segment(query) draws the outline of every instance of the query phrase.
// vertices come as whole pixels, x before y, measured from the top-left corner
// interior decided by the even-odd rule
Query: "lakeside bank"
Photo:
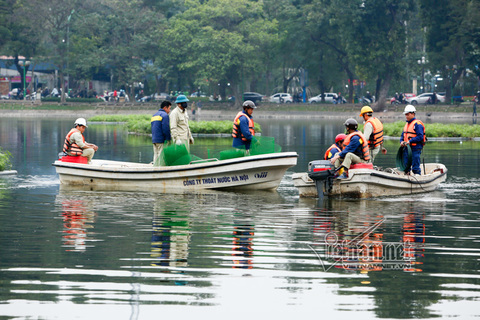
[[[104,103],[90,104],[69,103],[64,105],[48,103],[50,104],[35,103],[28,101],[1,101],[0,106],[0,117],[19,118],[70,118],[83,117],[87,118],[99,115],[105,115],[154,114],[159,108],[160,103],[150,103],[146,104],[136,103]],[[344,104],[340,105],[326,104],[284,104],[262,103],[255,110],[254,119],[339,119],[358,118],[362,104]],[[453,122],[464,122],[472,119],[472,104],[460,105],[417,105],[417,118],[434,122],[448,123]],[[202,108],[195,107],[195,115],[189,109],[192,120],[232,120],[239,110],[230,103],[204,103]],[[404,119],[403,110],[405,105],[388,105],[383,112],[375,112],[375,116],[384,121],[392,122]]]

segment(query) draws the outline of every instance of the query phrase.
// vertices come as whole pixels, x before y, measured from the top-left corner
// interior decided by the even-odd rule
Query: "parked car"
[[[408,98],[406,99],[407,103],[414,105],[417,104],[427,104],[432,103],[432,98],[434,93],[423,93],[415,97]],[[437,102],[445,102],[445,96],[440,95],[435,93]]]
[[[260,94],[255,92],[244,92],[243,95],[243,101],[250,100],[254,102],[256,104],[262,101],[262,97],[264,97]]]
[[[270,96],[269,100],[270,102],[279,103],[293,103],[293,97],[288,93],[277,93],[271,96]]]
[[[156,93],[153,95],[153,99],[157,101],[162,100],[162,101],[167,100],[171,101],[172,99],[172,97],[167,93]]]
[[[325,97],[325,102],[328,103],[336,103],[338,96],[336,93],[325,93],[323,94]],[[322,101],[322,94],[319,94],[319,95],[309,98],[309,103],[321,103]],[[347,102],[345,98],[342,97],[342,103],[346,103]]]
[[[206,94],[205,94],[201,92],[194,92],[189,96],[192,97],[206,97]]]
[[[153,97],[153,95],[146,95],[148,96],[144,96],[139,99],[138,100],[138,101],[143,103],[152,101]]]

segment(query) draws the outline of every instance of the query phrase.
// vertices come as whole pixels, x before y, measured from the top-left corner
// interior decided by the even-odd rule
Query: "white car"
[[[326,103],[334,103],[338,99],[338,95],[335,93],[324,93]],[[322,94],[319,94],[319,95],[309,98],[309,103],[321,103],[322,101]],[[345,97],[344,99],[342,96],[343,103],[346,103]]]
[[[424,104],[431,103],[431,99],[433,95],[433,93],[423,93],[417,96],[413,97],[411,97],[406,99],[407,103],[414,105],[419,104]],[[436,95],[437,101],[442,103],[445,102],[445,96],[440,95],[435,93]]]
[[[281,103],[293,103],[293,97],[288,93],[277,93],[271,96],[270,96],[269,100],[270,102]]]

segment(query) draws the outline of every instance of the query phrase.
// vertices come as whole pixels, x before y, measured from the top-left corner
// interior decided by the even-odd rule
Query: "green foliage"
[[[6,150],[3,150],[0,146],[0,171],[9,170],[10,170],[12,166],[11,161],[12,156],[10,152]]]
[[[480,126],[476,125],[460,124],[448,124],[434,123],[432,124],[425,124],[427,138],[430,137],[460,137],[469,138],[480,137]],[[399,121],[392,123],[384,123],[384,134],[387,136],[400,137],[404,127],[405,123],[404,121]]]
[[[151,123],[150,125],[151,115],[98,115],[88,119],[89,122],[125,122],[129,132],[141,134],[151,134]],[[192,133],[217,134],[225,133],[226,134],[231,134],[233,123],[234,122],[226,120],[224,121],[190,121],[189,125]],[[255,123],[255,128],[256,132],[261,133],[261,126],[257,123]]]
[[[59,72],[59,77],[70,75],[72,83],[81,85],[95,76],[113,84],[111,89],[124,87],[132,97],[136,83],[143,82],[146,94],[165,91],[205,91],[209,94],[234,95],[238,106],[242,92],[254,91],[266,94],[283,91],[292,92],[300,87],[299,72],[301,68],[308,70],[308,95],[329,91],[363,95],[367,89],[379,95],[382,104],[390,84],[397,91],[411,92],[411,77],[421,77],[422,69],[416,61],[423,56],[428,59],[425,69],[429,84],[431,75],[440,74],[444,80],[438,83],[440,91],[447,91],[447,101],[459,80],[466,89],[467,80],[480,76],[478,64],[480,53],[480,2],[476,0],[304,0],[187,0],[106,0],[102,1],[88,0],[20,0],[10,1],[0,0],[0,46],[4,54],[16,57],[24,56],[32,61],[29,71],[41,62],[51,63]],[[366,80],[366,88],[355,88],[346,81]],[[471,80],[473,84],[464,94],[471,94],[479,84]]]

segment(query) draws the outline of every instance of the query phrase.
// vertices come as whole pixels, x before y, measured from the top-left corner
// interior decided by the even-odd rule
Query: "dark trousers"
[[[412,146],[412,163],[411,167],[407,167],[405,171],[406,172],[410,172],[410,170],[415,174],[421,174],[420,163],[421,165],[421,156],[422,148],[413,148]],[[407,166],[408,156],[408,149],[404,147],[404,158],[403,156],[404,161],[404,165]]]

